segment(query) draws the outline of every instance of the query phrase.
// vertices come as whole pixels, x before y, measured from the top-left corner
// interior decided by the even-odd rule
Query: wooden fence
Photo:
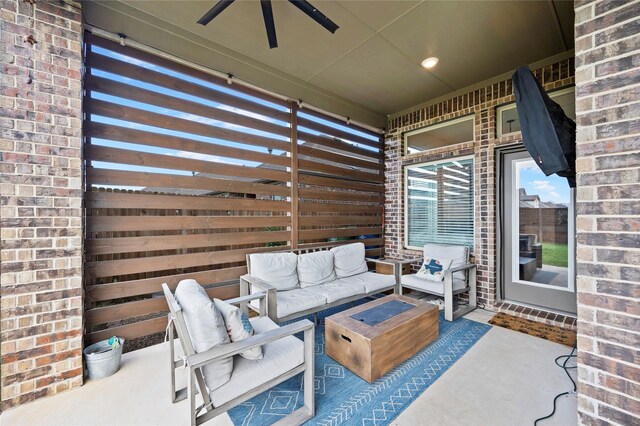
[[[86,344],[116,335],[132,340],[164,331],[167,307],[159,292],[162,282],[174,288],[181,279],[194,278],[204,285],[211,296],[227,298],[238,294],[237,278],[246,272],[245,257],[247,253],[345,243],[358,239],[366,243],[368,255],[381,255],[384,246],[382,224],[384,199],[382,142],[380,135],[261,92],[242,87],[185,66],[86,33],[84,151],[86,166],[86,242],[85,246]]]

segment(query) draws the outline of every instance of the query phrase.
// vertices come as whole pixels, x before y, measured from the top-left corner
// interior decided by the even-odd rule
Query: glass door
[[[576,314],[575,271],[575,260],[574,191],[568,185],[566,179],[555,175],[545,176],[528,153],[519,149],[517,151],[503,152],[501,156],[501,203],[500,207],[502,279],[502,291],[503,299],[572,314]]]

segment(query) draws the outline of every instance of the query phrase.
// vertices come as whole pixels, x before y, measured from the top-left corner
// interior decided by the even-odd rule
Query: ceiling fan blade
[[[269,44],[269,47],[272,49],[278,47],[275,27],[272,8],[271,0],[260,0],[263,16]]]
[[[289,0],[290,4],[291,3],[318,23],[326,29],[333,34],[340,27],[332,21],[325,15],[307,1],[305,0]]]
[[[197,21],[198,24],[205,26],[235,1],[236,0],[219,0],[210,10]]]

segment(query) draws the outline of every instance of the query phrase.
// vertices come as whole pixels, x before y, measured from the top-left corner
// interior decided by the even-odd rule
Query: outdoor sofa
[[[267,292],[267,314],[274,322],[279,323],[316,313],[325,309],[376,294],[391,290],[398,292],[396,263],[365,257],[365,245],[359,242],[338,246],[281,252],[257,253],[247,255],[247,265],[248,273],[240,278],[240,288],[241,296],[245,296],[258,292]],[[391,265],[394,272],[392,276],[369,271],[368,262]],[[248,304],[252,310],[259,312],[259,304],[254,301]]]

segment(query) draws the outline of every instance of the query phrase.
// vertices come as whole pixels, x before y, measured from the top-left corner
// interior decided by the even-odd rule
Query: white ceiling
[[[459,2],[352,0],[326,1],[310,0],[316,7],[341,27],[332,35],[287,1],[273,1],[273,10],[279,45],[277,49],[268,48],[260,6],[257,1],[236,1],[205,27],[195,23],[216,1],[122,1],[84,3],[86,22],[113,32],[122,32],[134,39],[223,72],[227,72],[266,88],[328,108],[332,105],[340,114],[352,109],[353,115],[369,122],[380,121],[388,115],[537,61],[565,52],[573,48],[573,3],[568,1],[483,1]],[[440,63],[430,72],[422,68],[419,63],[428,56],[439,56]]]

